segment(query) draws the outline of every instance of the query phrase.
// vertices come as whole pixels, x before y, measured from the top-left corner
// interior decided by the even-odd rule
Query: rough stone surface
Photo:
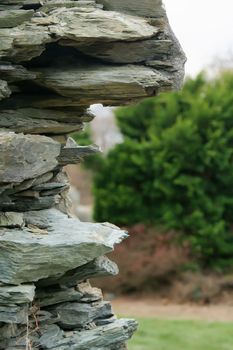
[[[85,67],[73,66],[54,69],[40,69],[41,74],[40,83],[55,92],[64,97],[78,99],[84,107],[99,102],[105,105],[118,105],[135,100],[155,95],[160,89],[171,86],[171,82],[164,76],[148,67],[131,65],[127,66],[111,66],[97,65],[99,66]]]
[[[125,232],[107,225],[100,224],[84,223],[68,217],[55,209],[51,209],[47,211],[29,212],[25,215],[26,226],[27,224],[27,217],[34,218],[40,218],[46,222],[47,228],[44,232],[39,231],[30,231],[27,226],[21,230],[15,229],[10,230],[4,229],[0,230],[0,281],[5,283],[16,284],[27,282],[37,281],[43,278],[61,276],[67,271],[79,266],[83,265],[97,257],[111,251],[115,244],[119,243],[127,236]]]
[[[71,123],[78,124],[84,122],[88,122],[92,120],[94,116],[89,114],[85,115],[78,115],[76,111],[74,112],[68,110],[66,111],[60,109],[58,110],[47,109],[27,108],[17,108],[16,110],[12,109],[0,110],[0,125],[2,128],[5,124],[1,124],[2,120],[11,120],[15,117],[16,126],[17,128],[17,121],[23,118],[35,119],[39,124],[39,120],[42,127],[45,120],[61,122],[64,126]],[[20,103],[20,101],[17,102]],[[9,126],[4,126],[7,127]],[[13,130],[13,125],[12,128]]]
[[[37,119],[24,116],[17,118],[15,114],[11,115],[7,112],[6,113],[2,112],[0,116],[1,118],[0,122],[0,126],[19,133],[30,134],[67,134],[76,131],[82,130],[83,126],[81,123],[68,123],[70,124],[56,122],[58,121],[43,119]]]
[[[10,10],[6,11],[1,11],[0,14],[0,28],[10,28],[15,27],[30,19],[33,16],[34,12],[33,10]]]
[[[88,279],[103,276],[116,275],[119,271],[117,265],[104,256],[127,236],[126,232],[110,224],[81,223],[71,210],[72,205],[69,195],[69,183],[63,165],[79,163],[83,158],[99,151],[96,146],[79,146],[67,135],[74,131],[81,131],[85,123],[91,121],[94,117],[89,108],[94,103],[117,106],[132,103],[147,97],[154,96],[163,91],[180,88],[183,80],[185,56],[170,26],[161,0],[0,0],[0,7],[0,310],[0,350],[42,350],[127,350],[126,342],[137,328],[135,320],[117,320],[109,303],[104,302],[101,290],[91,287]]]
[[[68,288],[70,289],[64,288],[62,289],[53,287],[55,288],[45,289],[39,289],[37,292],[37,298],[36,303],[42,307],[54,305],[59,304],[65,302],[70,302],[79,301],[83,298],[83,294],[73,288]]]
[[[0,133],[0,183],[7,183],[12,182],[14,183],[21,182],[27,179],[34,178],[54,169],[57,164],[56,158],[60,152],[60,144],[47,137],[34,135],[35,136],[10,133]]]
[[[15,286],[3,285],[5,286],[0,286],[0,305],[7,305],[8,303],[17,304],[24,304],[32,302],[34,298],[35,294],[35,287],[33,284],[29,285],[24,284],[24,285]]]
[[[60,350],[67,350],[69,345],[69,350],[89,350],[108,349],[115,344],[123,342],[130,338],[137,327],[137,324],[134,320],[120,319],[108,325],[97,327],[92,330],[88,330],[80,332],[74,332],[64,338],[61,333],[60,333],[52,346],[51,341],[51,328],[47,330],[40,339],[40,343],[45,346],[46,349],[56,348]]]
[[[61,320],[59,324],[62,329],[76,329],[85,327],[92,322],[96,321],[99,319],[107,319],[113,316],[113,315],[110,303],[101,301],[100,302],[88,303],[80,303],[76,302],[62,303],[49,310],[57,317],[59,316]]]
[[[28,306],[27,304],[21,305],[7,304],[9,305],[0,305],[0,322],[6,323],[21,324],[25,324],[27,323],[28,315]]]
[[[94,277],[100,277],[113,276],[118,274],[119,272],[117,265],[105,256],[101,256],[84,265],[78,267],[74,269],[70,270],[66,273],[56,278],[43,279],[39,281],[38,285],[43,286],[55,285],[57,284],[62,286],[71,287],[76,285],[76,283]]]
[[[99,147],[94,145],[86,146],[78,146],[76,145],[75,147],[71,146],[72,147],[64,147],[61,151],[58,160],[59,165],[63,165],[64,166],[68,164],[76,164],[81,162],[84,158],[85,157],[90,156],[94,154],[99,153],[100,151]]]
[[[37,75],[35,73],[31,72],[30,72],[24,67],[20,65],[12,65],[11,63],[7,62],[1,62],[0,65],[0,71],[1,77],[10,83],[15,82],[23,81],[28,80],[33,80],[35,79]]]
[[[137,17],[130,16],[120,13],[95,9],[91,11],[83,12],[78,9],[70,9],[62,10],[58,9],[51,13],[51,22],[55,22],[56,24],[50,26],[50,32],[56,35],[61,40],[66,39],[75,41],[75,42],[87,45],[94,42],[123,41],[130,41],[141,40],[153,37],[158,33],[158,29],[156,27],[152,26],[144,19]]]
[[[18,227],[22,227],[24,224],[23,214],[22,213],[8,212],[0,212],[0,227],[8,227],[13,228]]]

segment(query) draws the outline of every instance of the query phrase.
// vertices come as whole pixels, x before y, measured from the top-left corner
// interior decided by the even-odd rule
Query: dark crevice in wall
[[[34,58],[30,61],[25,62],[21,63],[27,68],[32,69],[38,67],[42,68],[46,66],[46,68],[73,65],[86,65],[90,66],[96,64],[101,64],[100,60],[89,56],[82,53],[75,48],[62,46],[57,43],[48,43],[45,50],[39,57]]]

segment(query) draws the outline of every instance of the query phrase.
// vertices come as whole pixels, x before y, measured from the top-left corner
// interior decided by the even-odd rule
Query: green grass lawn
[[[138,331],[129,343],[129,350],[233,350],[233,323],[208,322],[194,321],[178,321],[168,320],[146,319],[138,319],[140,325]]]

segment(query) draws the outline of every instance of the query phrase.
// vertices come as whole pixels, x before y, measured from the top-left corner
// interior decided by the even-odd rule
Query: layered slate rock
[[[80,10],[80,8],[73,8],[73,10],[67,9],[62,11],[59,9],[49,12],[49,19],[53,24],[49,28],[50,32],[54,34],[61,40],[73,40],[77,45],[82,44],[88,45],[95,42],[102,42],[100,43],[119,41],[133,41],[146,39],[155,36],[159,31],[159,29],[149,24],[145,19],[131,16],[116,12],[99,10],[100,9],[94,9],[86,11]],[[93,31],[93,25],[95,25],[95,31]]]
[[[35,294],[35,287],[32,283],[31,285],[26,285],[16,286],[6,285],[0,286],[0,321],[9,324],[26,324],[28,319],[29,304],[33,301]]]
[[[20,132],[46,134],[65,134],[81,129],[88,106],[97,102],[106,105],[119,105],[156,94],[161,91],[179,87],[183,80],[185,56],[169,26],[165,11],[160,0],[130,1],[101,0],[97,1],[66,0],[36,1],[5,1],[2,5],[2,24],[0,24],[0,74],[3,79],[0,83],[0,116],[0,127]],[[14,21],[6,22],[14,13]]]
[[[8,9],[10,10],[0,12],[0,28],[12,28],[17,26],[28,20],[30,20],[34,13],[34,11],[32,10],[17,10],[11,9],[13,10]]]
[[[74,131],[81,131],[94,117],[89,108],[94,103],[116,106],[132,103],[147,97],[154,96],[161,92],[180,87],[183,79],[185,56],[169,25],[165,10],[160,0],[2,0],[0,4],[0,350],[50,349],[65,350],[126,350],[126,343],[138,326],[134,320],[117,319],[109,303],[103,300],[102,291],[91,286],[89,279],[99,277],[117,275],[118,266],[104,255],[110,251],[127,236],[126,232],[108,223],[99,224],[82,222],[70,212],[72,204],[69,195],[69,182],[63,167],[68,164],[76,164],[99,151],[97,145],[79,146],[68,135]]]
[[[32,212],[27,212],[25,216],[25,226],[20,229],[2,230],[0,238],[1,253],[0,260],[0,281],[10,284],[19,284],[25,282],[30,282],[51,277],[63,276],[68,271],[78,267],[84,265],[95,258],[111,251],[116,243],[120,243],[122,239],[127,237],[125,232],[107,225],[91,223],[83,223],[69,217],[55,209],[51,209],[46,211]],[[43,230],[40,230],[41,223],[43,220]],[[34,258],[32,259],[32,251]],[[38,228],[38,233],[35,229]],[[28,216],[30,221],[27,220]]]
[[[103,4],[105,9],[110,10],[117,11],[129,14],[138,16],[149,17],[160,18],[165,16],[166,15],[162,2],[162,0],[144,0],[143,2],[139,0],[130,0],[126,1],[122,0],[114,1],[116,0],[98,0],[96,1]]]
[[[55,168],[57,164],[57,158],[60,152],[60,144],[47,137],[41,136],[35,136],[11,133],[5,133],[0,133],[0,183],[20,183],[25,180],[37,177]]]
[[[84,107],[95,103],[98,101],[106,105],[120,105],[126,102],[147,97],[156,93],[156,91],[171,85],[168,79],[162,76],[159,72],[155,72],[148,67],[137,67],[133,65],[121,66],[109,66],[100,65],[91,67],[85,66],[71,66],[54,69],[41,69],[41,73],[40,84],[65,97],[79,99],[81,105],[82,102]],[[108,96],[108,91],[111,91],[111,95]],[[69,80],[65,79],[69,76]]]

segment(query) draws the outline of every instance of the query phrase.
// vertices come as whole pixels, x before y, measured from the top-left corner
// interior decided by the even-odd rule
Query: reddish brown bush
[[[155,229],[149,228],[141,224],[128,228],[130,236],[127,240],[117,247],[115,251],[109,257],[119,265],[120,273],[118,277],[97,280],[105,292],[124,293],[144,291],[155,291],[155,289],[169,285],[170,281],[178,274],[180,269],[188,260],[189,251],[188,247],[177,242],[177,233],[172,232],[164,233],[156,232]]]

